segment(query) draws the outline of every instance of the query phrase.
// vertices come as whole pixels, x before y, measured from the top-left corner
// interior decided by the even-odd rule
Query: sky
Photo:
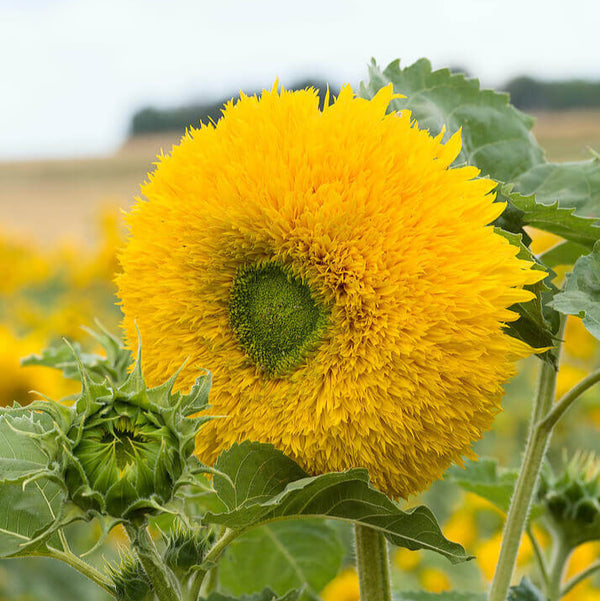
[[[0,0],[0,160],[12,160],[106,155],[115,151],[125,140],[133,112],[145,106],[169,107],[271,86],[276,78],[288,85],[311,74],[337,84],[345,82],[356,84],[367,75],[367,65],[373,56],[382,67],[399,57],[406,66],[424,55],[437,67],[461,66],[488,87],[498,86],[515,75],[528,74],[548,79],[567,78],[600,79],[600,3],[596,0],[417,0],[295,0],[71,0]]]

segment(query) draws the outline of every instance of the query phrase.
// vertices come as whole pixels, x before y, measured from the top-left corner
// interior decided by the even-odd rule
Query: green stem
[[[143,567],[155,593],[159,601],[181,601],[182,597],[179,583],[173,574],[167,567],[162,560],[152,540],[149,535],[145,526],[137,528],[130,524],[125,524],[125,528],[137,555]]]
[[[526,528],[526,532],[531,543],[540,573],[545,589],[548,587],[549,581],[548,571],[546,565],[546,563],[542,549],[540,545],[533,532],[533,530],[529,524]]]
[[[584,392],[600,381],[600,368],[586,377],[577,384],[558,401],[556,403],[551,411],[543,418],[543,423],[547,428],[552,429],[571,406]]]
[[[191,589],[197,591],[196,599],[206,576],[210,572],[215,571],[217,561],[230,543],[244,531],[242,530],[234,530],[226,529],[207,554],[204,559],[203,563],[207,565],[214,564],[213,566],[206,569],[198,570]]]
[[[587,568],[566,582],[560,593],[561,597],[565,595],[570,592],[573,588],[579,584],[584,580],[589,577],[595,572],[600,570],[600,561],[596,561]]]
[[[61,551],[50,547],[50,556],[63,562],[74,568],[113,596],[115,592],[111,582],[100,572],[82,560],[73,553]]]
[[[546,591],[549,601],[559,601],[561,597],[561,585],[568,561],[573,549],[566,542],[564,536],[558,535],[555,539],[555,545],[549,571],[549,583]]]
[[[391,601],[391,591],[389,563],[386,540],[380,532],[367,526],[355,524],[355,545],[357,566],[360,582],[360,601]]]
[[[218,578],[218,563],[208,572],[208,576],[204,579],[202,588],[201,593],[203,597],[207,597],[212,592],[217,590]]]
[[[544,418],[551,411],[555,395],[557,371],[547,362],[543,362],[538,380],[538,385],[532,413],[532,419],[525,453],[506,520],[499,559],[488,597],[489,601],[505,601],[509,591],[523,532],[527,522],[542,463],[550,440],[552,429],[544,423]],[[556,339],[561,340],[565,322],[563,317]],[[556,361],[560,358],[560,341],[556,350]]]

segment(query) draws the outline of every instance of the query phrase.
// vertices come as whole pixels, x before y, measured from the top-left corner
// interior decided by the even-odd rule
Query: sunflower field
[[[551,162],[531,132],[534,120],[511,106],[507,95],[481,89],[477,80],[445,70],[434,71],[424,58],[405,68],[397,61],[382,70],[374,61],[359,86],[347,85],[320,105],[317,90],[288,91],[279,85],[226,104],[218,121],[190,128],[169,153],[161,154],[134,204],[108,202],[96,216],[97,242],[93,247],[61,243],[51,247],[0,228],[0,597],[7,601],[77,599],[133,601],[559,601],[600,601],[600,346],[600,156],[576,162]]]

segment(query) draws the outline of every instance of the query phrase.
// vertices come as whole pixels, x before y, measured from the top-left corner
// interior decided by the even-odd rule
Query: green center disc
[[[241,268],[236,275],[231,291],[230,302],[230,319],[231,325],[242,347],[256,365],[272,376],[279,376],[299,365],[310,350],[313,350],[326,323],[326,314],[322,306],[315,301],[308,286],[278,262]]]

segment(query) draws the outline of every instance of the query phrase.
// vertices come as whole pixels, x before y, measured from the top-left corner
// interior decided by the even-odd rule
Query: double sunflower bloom
[[[191,387],[201,367],[213,371],[212,415],[226,416],[207,423],[197,440],[197,454],[210,464],[225,447],[246,439],[272,443],[313,474],[367,466],[374,485],[393,497],[405,497],[425,488],[453,462],[471,454],[470,445],[489,427],[499,409],[503,383],[514,373],[514,361],[531,353],[533,349],[506,334],[503,325],[518,318],[508,307],[532,298],[524,288],[544,275],[516,257],[517,250],[488,226],[505,208],[493,198],[494,181],[479,179],[476,167],[449,168],[462,147],[458,133],[446,143],[417,128],[409,112],[385,114],[393,93],[389,86],[369,101],[356,98],[348,85],[333,104],[321,111],[315,91],[269,91],[228,104],[217,124],[190,130],[169,156],[163,156],[129,218],[131,236],[121,258],[123,269],[118,281],[127,337],[132,348],[137,344],[136,322],[144,344],[145,377],[154,386],[190,358],[177,383],[183,389]]]

